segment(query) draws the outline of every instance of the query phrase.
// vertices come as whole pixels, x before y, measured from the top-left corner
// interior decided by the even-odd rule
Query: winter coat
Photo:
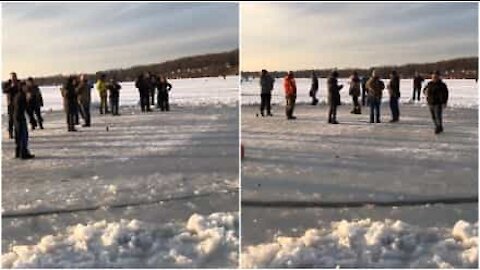
[[[284,88],[286,97],[289,97],[296,96],[297,90],[296,83],[294,78],[287,75],[284,79]]]
[[[388,86],[389,93],[390,97],[395,98],[400,98],[401,94],[400,93],[400,80],[399,76],[394,76],[394,77],[390,79]]]
[[[368,96],[371,97],[381,99],[382,97],[383,91],[385,88],[385,86],[382,80],[381,80],[377,77],[372,77],[367,81],[366,86],[368,92]]]
[[[340,95],[339,91],[343,88],[343,85],[340,86],[339,87],[337,78],[333,77],[330,77],[327,82],[328,90],[328,103],[331,104],[340,105]]]
[[[143,77],[141,77],[136,80],[135,85],[138,90],[140,94],[144,94],[147,95],[149,94],[150,86],[149,80]]]
[[[166,82],[159,82],[157,83],[158,95],[162,95],[169,94],[167,93],[171,90],[172,86],[170,83]]]
[[[319,86],[318,77],[316,76],[312,76],[312,80],[311,87],[310,91],[313,92],[319,91],[318,90]]]
[[[40,89],[37,85],[33,85],[28,87],[27,101],[30,107],[35,108],[43,107],[43,98]]]
[[[424,78],[420,76],[415,76],[413,80],[413,87],[416,89],[421,89],[423,81],[424,81]]]
[[[260,78],[261,94],[270,94],[274,87],[274,80],[269,74],[262,76]]]
[[[109,83],[108,82],[107,87],[109,94],[110,97],[119,97],[119,93],[121,88],[120,84],[117,82],[112,82],[114,83]]]
[[[91,103],[91,91],[92,87],[86,79],[85,81],[81,81],[77,87],[76,91],[78,92],[77,100],[79,104],[86,105]]]
[[[27,101],[26,94],[22,91],[19,90],[14,94],[12,99],[13,111],[13,116],[14,124],[17,128],[19,124],[25,124],[26,126],[26,119],[25,115],[27,108]]]
[[[97,90],[98,92],[100,97],[106,97],[108,92],[107,86],[106,82],[102,80],[98,80],[96,84]]]
[[[3,93],[7,95],[7,104],[13,104],[13,100],[17,92],[20,91],[19,81],[18,81],[15,83],[12,82],[12,80],[9,80],[3,84],[2,87]]]
[[[350,83],[349,95],[355,97],[359,97],[361,93],[361,88],[360,90],[361,85],[361,81],[360,81],[359,77],[351,76]]]
[[[447,103],[449,95],[449,93],[448,89],[446,85],[443,81],[439,80],[435,82],[434,81],[430,81],[424,89],[424,94],[426,95],[427,101],[429,105],[443,105]]]

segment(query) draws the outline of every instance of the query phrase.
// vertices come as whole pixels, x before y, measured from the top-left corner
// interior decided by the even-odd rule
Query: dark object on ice
[[[274,87],[274,80],[267,70],[263,69],[262,72],[260,79],[261,95],[260,111],[263,117],[264,113],[265,108],[267,112],[267,115],[271,115],[271,93]]]
[[[340,92],[339,92],[343,87],[343,85],[338,85],[338,73],[337,71],[333,71],[328,79],[327,83],[328,89],[328,102],[329,106],[328,117],[328,123],[333,124],[338,124],[338,123],[336,119],[337,111],[337,106],[340,105]]]
[[[30,118],[30,122],[32,126],[32,129],[34,129],[38,126],[43,130],[43,118],[41,114],[41,107],[43,107],[43,98],[39,87],[34,82],[33,78],[29,77],[27,80],[27,113]]]
[[[170,111],[169,100],[169,93],[172,89],[172,85],[168,82],[166,77],[162,76],[160,76],[156,86],[157,90],[158,88],[157,99],[157,108],[158,108],[162,111]]]
[[[390,75],[390,80],[388,86],[389,93],[390,97],[390,108],[391,110],[392,118],[391,122],[397,122],[399,121],[400,113],[399,109],[400,87],[400,79],[396,71],[392,71]]]
[[[288,120],[293,120],[297,118],[293,116],[293,114],[295,106],[297,90],[297,89],[293,71],[289,71],[287,75],[284,79],[284,87],[286,99],[286,116]]]
[[[15,153],[15,158],[27,159],[34,158],[31,154],[28,149],[28,143],[29,139],[28,134],[28,127],[25,115],[28,106],[27,101],[26,92],[27,94],[27,85],[23,82],[19,82],[18,89],[15,93],[12,101],[13,109],[13,122],[16,146]]]
[[[309,95],[312,99],[311,105],[315,106],[316,105],[317,105],[319,100],[318,100],[316,96],[319,88],[319,85],[318,78],[315,72],[312,72],[311,77],[311,88],[309,92]]]
[[[64,99],[64,107],[66,115],[67,122],[68,132],[76,131],[75,127],[77,111],[77,86],[78,82],[76,77],[72,75],[67,80],[63,86],[61,90],[62,95]]]
[[[358,99],[361,93],[361,82],[357,72],[355,71],[354,71],[350,78],[350,84],[349,95],[353,97],[352,98],[353,108],[351,112],[353,114],[361,114],[361,107],[359,103]]]
[[[380,108],[383,92],[385,86],[383,82],[376,74],[375,69],[372,72],[372,77],[368,81],[366,85],[367,88],[368,100],[370,107],[370,123],[380,123]]]
[[[445,83],[441,79],[438,71],[432,73],[432,79],[423,90],[426,96],[429,107],[430,113],[435,126],[435,134],[443,133],[443,109],[447,104],[449,94],[448,89]]]
[[[412,99],[414,102],[416,98],[419,102],[420,100],[420,95],[423,81],[426,80],[421,76],[420,76],[418,72],[415,72],[415,76],[413,80],[413,92]]]

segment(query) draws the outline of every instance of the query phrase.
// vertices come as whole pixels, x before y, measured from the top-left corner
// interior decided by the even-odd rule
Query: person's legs
[[[294,113],[295,105],[296,101],[296,97],[295,96],[291,98],[292,102],[291,100],[291,114],[290,112],[291,118],[295,118]]]
[[[260,112],[262,116],[264,116],[264,112],[266,105],[266,96],[265,94],[261,94]]]
[[[374,123],[374,115],[375,107],[375,103],[370,97],[370,100],[368,101],[370,108],[370,123]]]
[[[364,88],[362,88],[362,96],[361,98],[362,106],[365,106],[366,104],[366,89]]]
[[[266,97],[266,106],[267,114],[268,116],[272,116],[271,109],[271,94],[267,94]]]
[[[421,88],[418,88],[416,89],[417,93],[417,100],[420,101]]]
[[[429,105],[429,109],[431,116],[433,122],[435,126],[436,129],[437,127],[437,122],[436,117],[435,106],[433,105]]]
[[[30,103],[27,107],[27,110],[26,110],[29,120],[32,130],[34,130],[37,126],[37,122],[34,116],[34,113],[33,106],[31,106]]]
[[[43,129],[43,118],[41,114],[41,107],[37,106],[36,107],[34,111],[35,114],[38,121],[38,122],[40,129]]]
[[[166,107],[165,105],[165,101],[164,94],[162,93],[160,94],[159,95],[159,104],[158,104],[160,108],[161,111],[165,111]]]
[[[151,89],[150,88],[150,93],[151,105],[153,106],[155,105],[154,101],[155,97],[155,88]]]
[[[14,138],[14,129],[13,112],[13,105],[11,104],[9,104],[7,109],[8,111],[8,126],[9,138],[12,139]]]
[[[332,106],[332,117],[331,115],[332,123],[336,124],[337,123],[338,123],[336,118],[337,112],[337,105],[338,104],[334,103],[330,106]]]
[[[166,111],[170,111],[169,100],[169,95],[167,92],[165,95],[165,103]]]
[[[292,111],[293,113],[292,104],[292,98],[290,97],[286,97],[286,116],[288,119],[292,117]]]
[[[380,113],[381,101],[380,99],[376,99],[375,102],[375,113],[376,123],[380,123],[381,122],[380,119]]]
[[[436,105],[436,114],[437,124],[441,133],[443,130],[443,109],[442,105]]]

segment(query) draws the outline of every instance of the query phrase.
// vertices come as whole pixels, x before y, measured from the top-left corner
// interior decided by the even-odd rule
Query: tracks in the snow
[[[97,205],[80,207],[76,207],[61,209],[52,209],[25,211],[14,211],[2,213],[2,218],[20,218],[35,217],[49,215],[65,214],[81,212],[94,211],[105,209],[115,209],[148,205],[151,205],[166,202],[188,200],[195,199],[217,195],[229,194],[234,193],[238,193],[238,189],[232,189],[224,193],[216,192],[209,192],[201,194],[190,194],[181,196],[166,198],[161,198],[154,200],[148,200],[142,201],[121,203],[109,205]]]
[[[478,203],[478,196],[470,196],[468,197],[462,197],[424,198],[400,200],[392,200],[374,201],[372,200],[343,202],[337,201],[289,201],[283,200],[273,201],[251,200],[242,200],[242,206],[249,207],[281,208],[350,208],[373,207],[395,207],[418,206],[441,204],[451,205],[455,204]]]

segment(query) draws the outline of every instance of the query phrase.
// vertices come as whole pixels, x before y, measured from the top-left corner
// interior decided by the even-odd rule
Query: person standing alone
[[[77,113],[76,108],[77,110],[77,78],[72,75],[67,80],[62,88],[62,95],[64,99],[64,107],[66,115],[67,124],[68,128],[68,132],[76,132],[75,125],[75,116]]]
[[[343,85],[338,85],[338,73],[337,71],[333,71],[328,79],[327,83],[328,87],[328,100],[329,106],[328,119],[328,123],[331,124],[339,124],[336,119],[337,113],[337,108],[340,104],[340,92],[339,92],[343,87]]]
[[[32,77],[29,77],[26,83],[28,92],[27,97],[27,101],[28,107],[27,111],[31,118],[31,123],[35,123],[35,125],[32,125],[32,129],[36,129],[37,123],[41,130],[44,129],[43,124],[43,119],[41,115],[41,107],[43,107],[43,98],[39,86],[35,84],[35,83]]]
[[[390,97],[390,106],[392,117],[393,118],[389,121],[392,123],[397,122],[399,121],[400,113],[399,109],[400,89],[400,79],[396,71],[395,70],[391,72],[390,76],[390,80],[388,84],[388,88]]]
[[[286,99],[286,114],[287,120],[295,120],[296,118],[293,114],[295,106],[297,89],[293,71],[289,71],[287,75],[284,79],[284,87]]]
[[[359,103],[359,97],[361,93],[361,81],[356,71],[354,71],[350,78],[350,86],[349,93],[351,97],[352,95],[353,108],[351,112],[353,114],[361,114],[361,107]]]
[[[309,95],[312,99],[311,105],[315,106],[316,105],[317,105],[319,100],[317,99],[316,95],[318,91],[319,87],[318,77],[317,76],[315,72],[313,71],[311,75],[311,88],[309,94]]]
[[[15,153],[15,158],[26,159],[30,159],[35,157],[31,154],[28,148],[28,142],[29,138],[27,121],[25,116],[27,109],[27,97],[26,97],[28,90],[27,85],[23,82],[19,82],[19,86],[18,91],[14,92],[12,112],[13,114],[13,122],[15,137],[16,148]]]
[[[107,97],[108,99],[108,91],[106,81],[106,76],[105,74],[101,74],[100,77],[97,82],[97,90],[99,94],[100,100],[100,114],[107,114],[109,113],[108,104]]]
[[[419,102],[420,100],[420,96],[423,80],[424,82],[424,78],[416,71],[415,74],[413,81],[413,94],[412,101],[415,101],[416,98]]]
[[[274,80],[268,72],[267,70],[263,69],[261,73],[260,81],[261,93],[261,101],[260,108],[261,116],[264,117],[264,112],[266,108],[267,114],[267,116],[273,116],[271,112],[271,93],[274,87]]]
[[[423,91],[426,96],[427,101],[431,115],[433,121],[435,126],[435,134],[443,133],[443,109],[446,107],[449,95],[448,89],[445,83],[441,79],[439,70],[432,73],[432,78],[430,82],[426,86]]]

